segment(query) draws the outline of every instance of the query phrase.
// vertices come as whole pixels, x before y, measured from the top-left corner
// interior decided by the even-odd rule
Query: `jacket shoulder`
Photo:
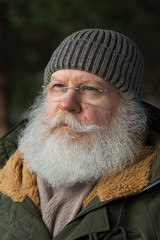
[[[19,133],[20,133],[21,129],[23,129],[26,123],[27,123],[27,119],[25,119],[15,126],[6,134],[0,139],[0,168],[2,168],[4,166],[6,162],[10,157],[17,149],[17,145]]]

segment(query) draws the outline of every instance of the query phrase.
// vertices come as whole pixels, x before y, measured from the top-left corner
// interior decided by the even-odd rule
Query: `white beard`
[[[117,174],[127,167],[133,165],[138,159],[140,154],[142,143],[142,136],[145,130],[146,124],[146,117],[144,112],[137,104],[133,102],[122,104],[110,123],[104,124],[104,126],[99,126],[91,125],[78,121],[72,113],[63,113],[56,116],[49,123],[45,118],[45,111],[46,105],[43,99],[43,103],[36,105],[35,109],[31,111],[29,123],[26,128],[23,130],[19,139],[19,148],[23,157],[27,163],[29,169],[46,180],[53,188],[68,187],[80,182],[85,182],[96,181],[105,174]],[[72,128],[59,127],[64,124],[66,124]]]

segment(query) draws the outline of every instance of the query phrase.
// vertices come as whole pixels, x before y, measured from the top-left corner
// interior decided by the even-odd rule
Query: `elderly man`
[[[91,240],[105,239],[120,240],[124,239],[143,240],[155,240],[160,239],[160,152],[159,146],[160,138],[160,128],[159,124],[160,114],[158,109],[142,101],[142,91],[143,59],[139,50],[133,42],[125,36],[116,32],[100,29],[86,29],[74,33],[66,38],[54,52],[45,70],[43,92],[37,99],[27,119],[22,122],[1,139],[0,152],[1,169],[0,174],[0,239],[5,240],[74,240],[78,239]]]

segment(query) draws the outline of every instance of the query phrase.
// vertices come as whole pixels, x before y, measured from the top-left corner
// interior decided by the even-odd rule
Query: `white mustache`
[[[60,113],[53,118],[53,119],[48,122],[49,127],[53,129],[57,128],[61,126],[68,126],[74,130],[75,132],[86,133],[97,131],[100,127],[96,125],[86,123],[79,120],[71,113]]]

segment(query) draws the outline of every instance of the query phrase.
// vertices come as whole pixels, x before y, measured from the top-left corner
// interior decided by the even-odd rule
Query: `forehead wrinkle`
[[[51,76],[51,81],[49,82],[56,81],[61,82],[67,84],[69,83],[67,82],[70,82],[76,85],[77,83],[77,85],[90,84],[94,84],[93,86],[101,88],[111,88],[115,86],[113,86],[107,81],[97,76],[92,74],[92,76],[84,76],[82,72],[81,74],[77,75],[73,75],[73,77],[71,73],[71,75],[65,74],[56,76],[54,75]]]
[[[51,79],[50,83],[51,82],[54,81],[67,82],[71,80],[73,80],[71,81],[75,80],[75,83],[82,84],[98,83],[98,84],[102,82],[98,80],[99,81],[95,81],[95,79],[88,78],[84,78],[80,76],[70,77],[67,76],[63,77],[56,76],[52,76]]]

